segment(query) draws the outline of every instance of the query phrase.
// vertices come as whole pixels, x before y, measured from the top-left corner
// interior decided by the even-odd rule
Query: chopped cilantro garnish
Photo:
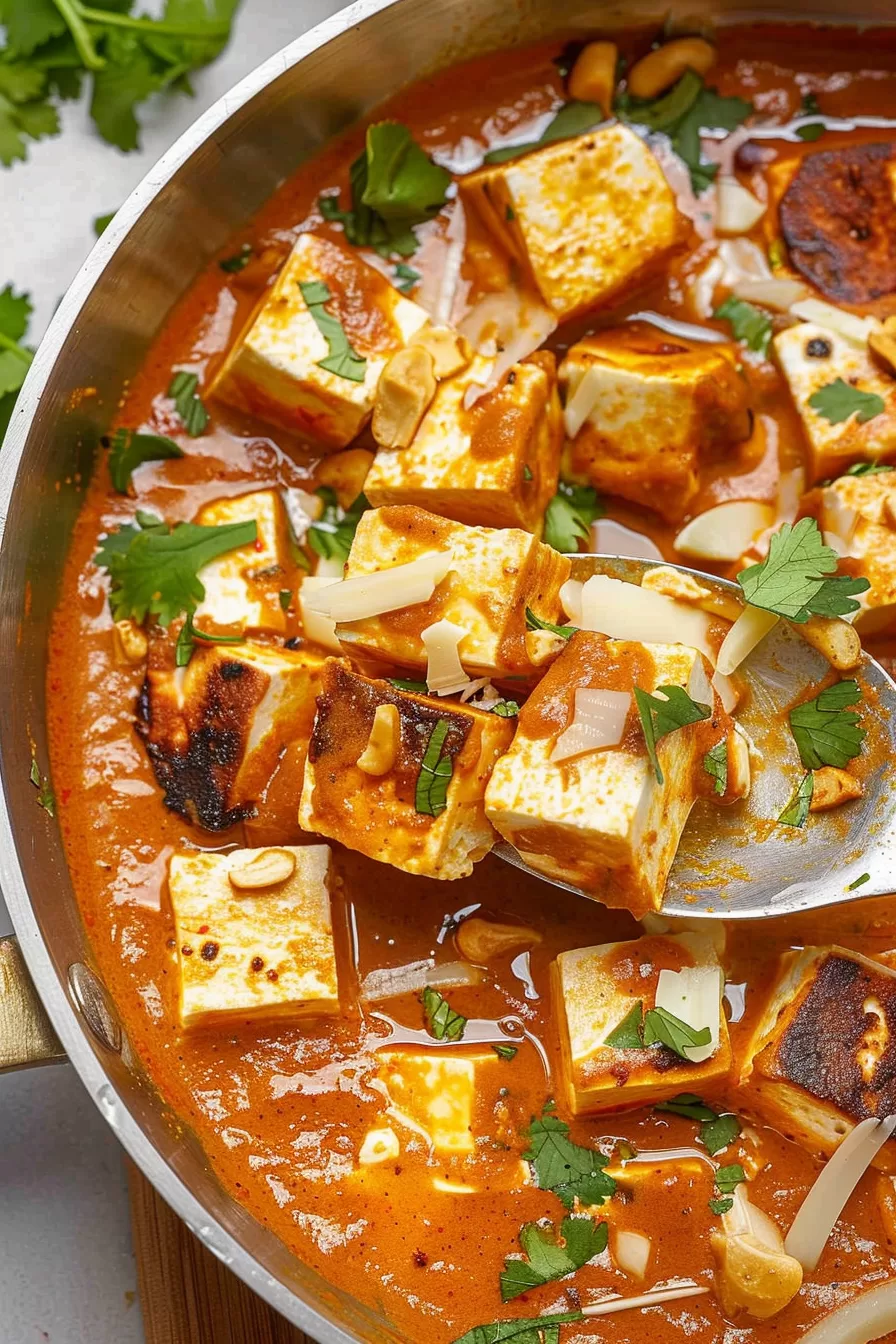
[[[396,287],[403,293],[407,294],[411,292],[421,278],[421,273],[417,271],[405,263],[397,263],[394,270]]]
[[[715,1155],[737,1139],[741,1131],[740,1121],[735,1114],[725,1113],[710,1120],[703,1121],[698,1132],[698,1136],[710,1155]]]
[[[22,343],[26,334],[32,311],[30,296],[26,294],[16,294],[8,284],[0,293],[0,441],[4,436],[20,389],[24,382],[33,358],[33,352]],[[2,119],[2,99],[0,99],[0,119]]]
[[[93,222],[93,226],[96,237],[101,237],[113,220],[117,211],[115,211],[95,217]]]
[[[711,708],[704,704],[694,701],[682,687],[675,685],[657,687],[653,695],[638,687],[632,688],[640,718],[648,755],[658,783],[664,783],[664,778],[658,759],[656,747],[659,740],[677,729],[711,717]]]
[[[143,462],[184,457],[183,449],[167,436],[140,433],[132,429],[117,428],[111,436],[103,438],[101,442],[109,449],[108,464],[113,487],[121,493],[127,493],[133,471]]]
[[[731,1210],[734,1205],[734,1200],[729,1197],[724,1198],[713,1198],[708,1201],[708,1206],[713,1214],[721,1215]]]
[[[797,828],[801,828],[806,824],[810,811],[814,785],[812,772],[808,771],[801,779],[785,808],[777,819],[779,823]]]
[[[492,1049],[502,1060],[509,1061],[515,1058],[518,1051],[518,1047],[513,1045],[505,1044],[493,1044]]]
[[[644,1048],[643,1029],[643,1002],[639,1000],[606,1038],[604,1045],[617,1049],[633,1049]]]
[[[230,645],[243,643],[245,638],[241,635],[230,636],[214,634],[199,630],[194,625],[192,612],[188,612],[186,616],[175,646],[175,663],[177,667],[184,667],[188,665],[192,657],[196,644],[222,644]]]
[[[537,140],[515,145],[504,146],[487,152],[484,157],[484,163],[493,164],[504,162],[551,143],[583,134],[604,120],[603,112],[596,103],[576,101],[572,100],[562,106]]]
[[[30,781],[38,791],[37,804],[46,811],[51,818],[56,816],[56,804],[54,792],[46,775],[41,775],[36,758],[33,754],[31,768],[29,775]]]
[[[302,296],[315,323],[327,342],[329,353],[324,359],[317,361],[318,366],[338,376],[354,382],[363,382],[366,376],[367,360],[358,355],[351,345],[340,320],[326,309],[325,304],[333,298],[327,285],[321,281],[299,282]]]
[[[769,315],[751,303],[731,295],[713,313],[716,319],[726,320],[730,323],[735,339],[744,343],[749,349],[758,353],[764,358],[767,354],[772,332],[772,322]]]
[[[820,388],[808,398],[808,405],[819,415],[833,424],[839,424],[847,421],[855,414],[858,423],[866,423],[885,411],[885,401],[879,394],[862,391],[846,382],[842,378],[838,378],[831,383]]]
[[[463,1038],[467,1020],[464,1016],[452,1010],[446,999],[431,986],[425,986],[421,996],[428,1031],[437,1040],[457,1041]]]
[[[389,683],[397,689],[412,693],[421,694],[428,694],[428,686],[426,682],[412,679],[396,678],[388,678]]]
[[[567,1209],[572,1208],[576,1198],[584,1205],[600,1205],[615,1194],[615,1181],[604,1171],[609,1159],[601,1153],[576,1144],[569,1137],[569,1126],[545,1108],[540,1118],[533,1118],[526,1136],[530,1146],[523,1155],[524,1159],[532,1164],[538,1187],[555,1193]]]
[[[346,511],[339,506],[335,491],[330,486],[320,486],[315,492],[324,504],[320,518],[313,522],[308,529],[307,538],[308,544],[315,553],[325,559],[347,560],[361,516],[370,505],[363,494],[359,495]]]
[[[590,524],[606,512],[594,488],[586,485],[580,485],[560,480],[558,484],[558,490],[547,506],[544,523],[544,541],[558,551],[569,554],[577,553],[579,539],[590,541]]]
[[[700,76],[689,69],[668,92],[651,101],[638,100],[625,93],[618,97],[614,108],[621,119],[668,135],[673,149],[688,167],[694,192],[700,193],[710,185],[718,171],[718,165],[702,161],[700,130],[720,129],[732,132],[742,124],[753,111],[752,104],[736,97],[723,97],[714,89],[705,86]]]
[[[703,758],[703,769],[713,780],[713,788],[716,795],[720,796],[724,795],[727,787],[728,769],[728,739],[724,738],[706,753]]]
[[[415,809],[417,813],[437,817],[446,809],[448,788],[452,777],[453,765],[452,757],[442,750],[451,725],[447,719],[439,719],[429,737],[417,781],[415,793]]]
[[[572,1312],[554,1313],[533,1318],[520,1318],[492,1323],[475,1327],[453,1342],[453,1344],[504,1344],[508,1341],[513,1341],[517,1344],[559,1344],[561,1326],[582,1321],[584,1317],[580,1309]]]
[[[747,1179],[742,1164],[736,1163],[719,1167],[715,1173],[714,1181],[721,1194],[728,1195],[732,1193],[736,1186]]]
[[[188,434],[192,437],[202,436],[208,424],[209,415],[197,391],[199,379],[197,374],[182,370],[174,373],[166,394],[174,400],[176,410],[182,421]]]
[[[871,875],[868,873],[863,873],[845,888],[849,891],[855,890],[864,885],[871,880]]]
[[[504,699],[501,699],[493,703],[486,705],[482,705],[476,706],[500,717],[507,718],[517,717],[520,711],[520,706],[516,701]]]
[[[784,523],[772,537],[766,559],[738,573],[738,580],[748,603],[777,614],[797,623],[804,623],[812,615],[845,615],[860,608],[853,595],[866,591],[869,586],[867,579],[836,576],[838,557],[833,549],[825,545],[815,519],[806,516],[795,524]]]
[[[543,1227],[536,1223],[524,1224],[518,1236],[526,1259],[508,1257],[500,1277],[501,1300],[506,1302],[534,1288],[574,1273],[606,1248],[608,1240],[608,1225],[604,1222],[595,1222],[590,1216],[570,1216],[563,1219],[557,1232],[553,1226]]]
[[[789,714],[790,725],[803,765],[810,771],[827,765],[843,768],[860,753],[866,732],[858,726],[860,716],[849,708],[861,701],[861,691],[855,679],[844,679],[824,689],[818,696],[795,707]]]
[[[570,625],[559,626],[544,620],[538,616],[527,606],[525,612],[525,616],[527,628],[533,630],[545,630],[568,639],[574,634],[578,632],[578,627]]]
[[[241,272],[249,263],[253,255],[253,249],[250,243],[244,242],[237,252],[219,261],[219,269],[225,273],[232,274]]]
[[[825,128],[823,121],[804,125],[796,130],[797,136],[805,142],[814,142],[824,134]],[[812,92],[803,95],[798,115],[800,118],[808,116],[820,115],[821,111],[816,95]]]
[[[527,483],[533,481],[533,473],[530,466],[524,462],[522,475],[523,481]]]
[[[648,1046],[659,1042],[684,1059],[688,1059],[686,1049],[708,1045],[713,1037],[710,1027],[694,1028],[663,1008],[655,1007],[646,1013],[644,1019],[644,1043]]]
[[[667,1101],[655,1105],[654,1109],[661,1112],[667,1112],[698,1121],[710,1121],[718,1119],[717,1113],[709,1107],[696,1094],[682,1093]]]
[[[896,469],[892,464],[888,464],[866,461],[853,463],[842,475],[860,477],[868,475],[874,475],[892,471]]]

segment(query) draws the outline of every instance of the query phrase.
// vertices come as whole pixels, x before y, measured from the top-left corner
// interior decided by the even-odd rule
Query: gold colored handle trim
[[[0,1073],[47,1063],[64,1062],[65,1055],[32,982],[15,938],[2,938],[0,942]]]

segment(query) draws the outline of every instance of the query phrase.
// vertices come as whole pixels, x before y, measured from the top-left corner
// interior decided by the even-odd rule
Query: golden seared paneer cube
[[[877,634],[892,626],[896,618],[896,470],[864,475],[843,475],[822,488],[812,499],[824,537],[838,552],[853,559],[850,569],[868,580],[871,588],[857,597],[862,607],[853,623],[862,635]]]
[[[546,622],[557,623],[564,619],[558,592],[570,573],[570,561],[525,530],[466,526],[411,506],[389,506],[364,513],[359,523],[344,574],[349,581],[408,564],[435,553],[450,558],[449,570],[425,601],[336,625],[339,639],[352,656],[366,657],[425,672],[428,660],[422,633],[442,618],[465,631],[457,646],[463,670],[473,678],[532,675],[533,667],[527,648],[526,608]]]
[[[212,395],[267,422],[309,438],[329,449],[343,448],[364,428],[372,413],[377,384],[385,363],[429,320],[427,312],[402,295],[383,275],[352,252],[313,233],[301,234],[274,285],[234,345],[212,388]]]
[[[401,1050],[379,1051],[378,1078],[388,1095],[390,1120],[401,1128],[424,1132],[436,1153],[447,1155],[468,1155],[474,1151],[473,1117],[477,1094],[477,1077],[485,1068],[497,1073],[493,1066],[498,1059],[493,1052],[468,1055],[443,1050],[414,1053]]]
[[[539,352],[511,368],[502,381],[471,404],[466,403],[471,388],[488,384],[493,361],[477,357],[465,371],[442,383],[408,448],[379,449],[364,486],[371,505],[415,505],[462,523],[495,527],[516,527],[540,534],[545,509],[556,491],[563,436],[562,415],[556,383],[556,362],[550,352]]]
[[[651,508],[671,520],[679,520],[698,489],[700,467],[719,458],[751,434],[751,421],[746,380],[737,371],[734,347],[690,341],[667,334],[643,322],[633,322],[588,336],[571,347],[560,371],[566,386],[566,428],[569,441],[564,461],[564,475]]]
[[[279,598],[280,591],[294,586],[295,567],[291,557],[289,521],[283,499],[277,490],[270,489],[213,501],[201,509],[194,521],[202,526],[223,526],[252,520],[256,522],[257,541],[227,552],[203,567],[198,575],[206,594],[193,615],[199,629],[242,633],[247,630],[278,634],[286,631],[286,615]]]
[[[724,979],[712,939],[696,932],[653,936],[573,950],[559,954],[553,969],[553,988],[560,1029],[564,1079],[570,1108],[577,1116],[653,1105],[683,1092],[698,1092],[726,1080],[731,1066],[731,1048],[721,1003]],[[641,1046],[648,1014],[662,1008],[697,1031],[709,1027],[712,1038],[707,1046],[688,1049],[692,1058],[683,1058],[663,1043]]]
[[[659,686],[681,686],[699,704],[714,706],[704,655],[686,645],[652,645],[606,639],[601,635],[579,630],[551,666],[521,709],[512,748],[498,760],[486,792],[486,814],[497,831],[538,871],[571,884],[606,905],[627,907],[638,916],[661,907],[665,885],[687,818],[698,795],[697,758],[706,748],[699,723],[692,723],[662,736],[655,747],[662,780],[649,760],[633,688],[652,692]],[[594,691],[606,703],[598,729],[613,744],[593,749],[594,735],[574,726],[591,712]],[[724,713],[716,702],[712,742],[723,732]]]
[[[475,211],[491,233],[529,275],[545,303],[560,320],[608,302],[654,270],[682,240],[684,223],[659,163],[644,141],[624,125],[614,124],[577,137],[556,142],[499,165],[487,165],[459,181],[460,198]]]
[[[175,922],[180,980],[180,1019],[186,1029],[229,1017],[290,1016],[337,1013],[340,1006],[329,891],[331,852],[327,845],[257,849],[239,849],[226,853],[194,852],[173,854],[169,868],[169,890]]]
[[[804,321],[779,332],[773,341],[775,356],[788,385],[796,409],[802,421],[809,447],[808,476],[810,484],[838,474],[856,461],[883,462],[896,460],[896,380],[872,359],[867,347],[823,326]]]
[[[398,691],[389,683],[357,675],[335,659],[326,663],[305,770],[299,821],[304,830],[336,838],[347,847],[407,871],[441,879],[469,876],[475,862],[489,852],[496,838],[484,812],[484,790],[496,759],[509,745],[514,732],[512,722],[468,705],[438,703],[436,699]]]
[[[896,970],[837,945],[790,951],[781,958],[776,978],[766,996],[753,1031],[739,1058],[737,1108],[773,1127],[818,1157],[829,1157],[856,1123],[871,1116],[883,1118],[896,1112],[896,1072],[892,1066],[896,1034]],[[885,1171],[896,1172],[896,1141],[890,1139],[879,1151],[873,1164]]]
[[[168,807],[208,830],[221,830],[255,814],[287,745],[309,740],[325,654],[303,649],[292,650],[249,642],[236,645],[196,645],[188,666],[177,669],[161,639],[150,642],[147,676],[138,705],[137,724]]]

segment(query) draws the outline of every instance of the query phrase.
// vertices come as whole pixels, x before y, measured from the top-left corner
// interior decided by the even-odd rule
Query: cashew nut
[[[229,870],[229,880],[235,888],[243,890],[252,890],[281,885],[291,877],[296,868],[296,857],[290,850],[278,848],[268,848],[256,852],[247,860],[236,865]]]
[[[541,935],[530,928],[493,922],[477,917],[472,917],[463,921],[455,936],[455,941],[461,954],[465,959],[477,964],[483,964],[496,957],[514,951],[520,951],[533,947],[542,941]]]
[[[115,622],[113,629],[113,640],[116,662],[120,665],[130,664],[135,665],[139,664],[146,658],[148,647],[148,638],[143,629],[129,618]]]
[[[609,116],[612,109],[618,51],[616,44],[606,41],[595,41],[586,45],[579,55],[569,76],[568,89],[571,99],[596,103],[605,116]]]
[[[439,381],[449,378],[460,372],[470,364],[472,357],[471,347],[465,337],[447,326],[437,326],[427,325],[412,335],[409,345],[422,347],[432,356],[434,377]]]
[[[376,710],[367,745],[357,761],[358,767],[366,773],[373,776],[382,776],[389,772],[395,764],[400,738],[400,720],[397,707],[392,704],[380,704]]]
[[[436,382],[433,357],[422,345],[410,345],[392,356],[385,366],[378,383],[372,421],[373,438],[382,447],[395,449],[409,446],[435,394]]]
[[[810,811],[815,812],[831,810],[863,795],[863,788],[861,782],[846,770],[830,766],[824,766],[813,771],[813,790]]]
[[[836,670],[848,670],[854,668],[861,662],[862,648],[859,635],[850,623],[835,617],[811,616],[808,621],[798,627],[804,639],[824,656]]]
[[[717,1263],[716,1286],[719,1299],[726,1314],[733,1318],[743,1311],[759,1320],[766,1320],[783,1309],[801,1288],[803,1273],[800,1263],[786,1252],[780,1231],[771,1219],[750,1202],[741,1185],[734,1192],[732,1209],[722,1215],[722,1229],[712,1233],[711,1244]]]
[[[713,45],[701,37],[686,37],[671,41],[640,59],[632,68],[628,77],[628,90],[633,96],[643,99],[653,99],[676,83],[686,71],[691,70],[702,76],[712,68],[716,59],[716,51]]]

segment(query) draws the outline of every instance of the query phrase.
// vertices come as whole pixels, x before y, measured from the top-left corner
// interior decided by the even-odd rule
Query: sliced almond
[[[367,744],[357,762],[358,767],[366,773],[373,776],[382,776],[392,769],[395,763],[400,740],[400,719],[397,707],[392,704],[382,704],[377,707]]]
[[[809,644],[823,655],[836,670],[851,670],[860,664],[862,656],[862,649],[860,637],[852,625],[848,622],[835,617],[812,616],[807,622],[796,627]]]
[[[824,766],[813,771],[813,789],[810,812],[828,811],[862,796],[863,790],[861,782],[846,770],[836,767]]]
[[[405,448],[410,445],[435,394],[437,386],[433,358],[429,351],[419,344],[409,346],[397,352],[386,364],[378,383],[372,421],[372,434],[378,445],[391,449]]]
[[[143,629],[129,618],[115,622],[113,629],[113,638],[116,662],[120,665],[138,665],[147,657],[148,639]]]
[[[252,890],[281,885],[293,875],[296,865],[295,855],[289,850],[278,848],[268,848],[256,852],[253,857],[229,869],[229,878],[233,887],[243,890]]]
[[[464,336],[447,326],[439,326],[427,325],[416,332],[411,338],[409,345],[423,347],[432,357],[434,377],[440,381],[451,377],[468,367],[472,359],[471,346]]]
[[[472,916],[462,922],[455,936],[455,942],[462,956],[473,963],[482,964],[498,956],[531,948],[542,941],[541,935],[534,930],[524,926],[503,924]]]

